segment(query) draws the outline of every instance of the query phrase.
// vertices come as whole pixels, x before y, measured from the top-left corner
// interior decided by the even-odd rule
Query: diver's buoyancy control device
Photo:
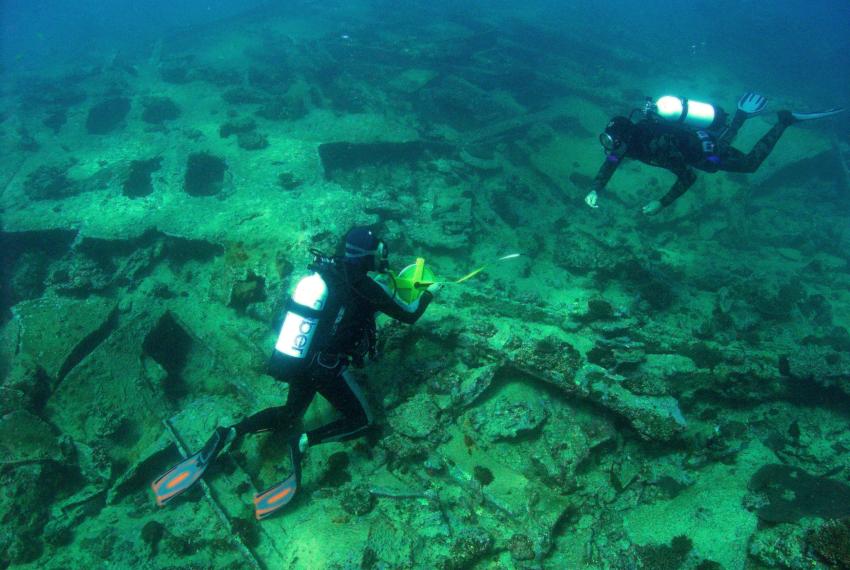
[[[660,98],[654,102],[648,97],[643,111],[647,115],[654,115],[668,122],[677,123],[697,129],[719,129],[725,126],[726,113],[720,107],[707,103],[674,96],[668,95]]]

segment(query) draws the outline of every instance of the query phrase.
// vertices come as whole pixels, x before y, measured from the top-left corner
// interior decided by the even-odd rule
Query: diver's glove
[[[767,98],[759,94],[752,92],[747,92],[739,98],[737,105],[737,109],[743,113],[750,117],[760,114],[766,107],[768,102]]]
[[[599,208],[597,203],[598,199],[598,195],[595,189],[586,195],[585,199],[585,203],[592,208]]]
[[[651,216],[656,214],[661,210],[663,206],[659,200],[654,200],[645,205],[642,209],[642,213],[648,216]]]

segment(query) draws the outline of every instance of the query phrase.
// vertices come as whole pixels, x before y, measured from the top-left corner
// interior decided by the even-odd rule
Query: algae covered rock
[[[13,360],[0,388],[3,393],[3,398],[0,398],[0,416],[19,410],[26,410],[36,413],[40,413],[50,392],[50,378],[43,368],[38,364],[36,358],[25,353],[20,355]]]
[[[424,394],[418,394],[394,410],[389,418],[390,424],[396,431],[405,436],[414,439],[425,439],[439,428],[438,414],[439,409],[430,397]]]
[[[672,538],[670,545],[664,544],[650,544],[637,547],[638,556],[643,564],[643,568],[650,568],[660,570],[676,570],[681,568],[693,547],[692,541],[687,537],[683,535]]]
[[[526,400],[518,400],[506,397],[497,397],[475,411],[471,416],[471,422],[477,431],[490,441],[507,440],[515,439],[521,435],[538,429],[546,419],[547,413],[543,401],[539,398],[533,398]]]
[[[74,492],[79,483],[79,477],[74,468],[52,461],[27,463],[5,468],[0,474],[0,509],[4,514],[2,532],[0,532],[0,561],[8,561],[14,564],[22,564],[35,561],[44,554],[44,546],[42,541],[43,529],[50,519],[50,508],[53,502]],[[20,508],[24,504],[28,508]]]
[[[762,529],[755,533],[750,542],[748,552],[751,558],[769,567],[778,568],[812,568],[811,560],[805,553],[804,533],[802,529],[786,525],[780,525]]]
[[[75,195],[81,191],[79,183],[71,179],[68,175],[68,170],[73,163],[66,162],[59,164],[44,164],[30,172],[23,184],[24,193],[33,200],[60,199]]]
[[[806,541],[812,547],[819,558],[836,568],[844,570],[850,569],[850,519],[834,520],[826,522],[807,536]]]
[[[0,417],[0,463],[20,463],[32,461],[59,460],[62,456],[54,429],[40,418],[25,410],[17,410]]]
[[[361,516],[369,513],[373,508],[375,504],[375,498],[366,485],[350,485],[341,490],[340,505],[344,511],[356,516]]]
[[[436,566],[440,570],[460,570],[471,566],[490,551],[493,545],[493,538],[487,531],[479,527],[468,527],[461,530],[457,535],[450,548],[449,555]]]
[[[248,132],[242,132],[237,135],[238,146],[243,149],[248,150],[260,150],[269,146],[268,139],[266,135],[253,131]]]
[[[470,405],[489,388],[499,367],[498,365],[492,364],[466,371],[460,374],[459,381],[453,384],[451,387],[452,398],[462,406],[466,406]]]
[[[576,376],[576,384],[593,400],[627,418],[641,437],[650,440],[668,441],[677,438],[686,427],[686,422],[676,400],[669,396],[654,396],[638,395],[631,392],[622,385],[622,379],[611,375],[598,367],[588,364],[583,367]]]

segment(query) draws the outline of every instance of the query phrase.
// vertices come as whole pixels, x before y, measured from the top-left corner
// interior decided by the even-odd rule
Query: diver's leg
[[[778,113],[779,121],[756,143],[750,152],[745,155],[736,149],[729,147],[725,148],[721,156],[720,169],[728,172],[751,173],[756,171],[771,152],[787,127],[792,124],[782,112]]]
[[[761,113],[767,107],[767,98],[757,93],[749,92],[744,94],[738,99],[736,112],[731,122],[719,137],[718,142],[720,146],[729,146],[737,134],[740,128],[746,120]]]
[[[741,127],[750,115],[738,109],[734,115],[732,120],[728,126],[721,133],[718,138],[718,145],[721,147],[728,147],[737,135]]]
[[[372,424],[372,414],[360,387],[349,371],[344,367],[340,367],[338,373],[318,384],[318,391],[344,416],[328,424],[307,432],[308,445],[314,445],[330,441],[342,441],[359,437]]]
[[[233,426],[236,431],[237,436],[241,437],[246,434],[270,431],[291,432],[295,427],[314,398],[316,390],[308,375],[290,381],[286,404],[282,406],[268,408],[249,416]]]
[[[743,170],[746,166],[747,155],[741,151],[733,147],[725,147],[718,153],[719,157],[719,162],[717,165],[717,170],[732,172],[747,172]]]
[[[330,441],[339,441],[353,438],[362,434],[371,422],[371,413],[359,387],[341,362],[334,367],[316,371],[311,379],[317,391],[325,397],[337,410],[343,414],[343,418],[302,434],[292,436],[289,440],[291,462],[293,471],[287,478],[254,497],[256,519],[261,520],[274,514],[290,502],[298,492],[301,486],[301,463],[303,454],[309,445],[315,445]]]

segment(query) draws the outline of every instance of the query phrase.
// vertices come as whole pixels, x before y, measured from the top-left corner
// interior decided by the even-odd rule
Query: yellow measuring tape
[[[461,278],[454,281],[438,281],[432,270],[426,266],[424,258],[417,258],[415,263],[402,269],[395,278],[395,285],[399,298],[408,303],[416,300],[426,288],[435,283],[462,283],[474,277],[487,269],[495,263],[519,257],[522,254],[516,253],[504,256],[489,264],[479,267]]]

